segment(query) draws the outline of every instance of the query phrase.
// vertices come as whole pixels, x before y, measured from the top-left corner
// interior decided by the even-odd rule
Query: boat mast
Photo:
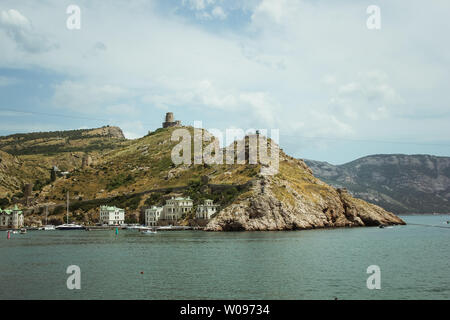
[[[69,223],[69,193],[67,190],[67,215],[66,219],[68,225]]]
[[[48,204],[46,207],[46,225],[48,225]]]

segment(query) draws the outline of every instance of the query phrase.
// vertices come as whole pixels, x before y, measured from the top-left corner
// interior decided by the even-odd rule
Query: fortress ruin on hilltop
[[[181,121],[177,120],[174,120],[174,116],[172,112],[167,112],[165,118],[165,122],[162,123],[162,127],[164,128],[175,127],[180,127],[181,125]]]

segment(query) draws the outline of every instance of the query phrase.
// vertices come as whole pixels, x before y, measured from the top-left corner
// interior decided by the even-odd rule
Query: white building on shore
[[[166,200],[166,204],[162,207],[153,206],[149,208],[145,209],[145,225],[150,226],[157,226],[159,220],[172,221],[176,221],[182,218],[184,214],[190,213],[193,208],[193,200],[188,197],[187,198],[179,197],[175,198],[173,196],[170,200]],[[207,199],[203,202],[205,203],[198,206],[195,215],[196,219],[202,219],[209,220],[213,214],[217,212],[219,205],[214,204],[212,200]]]
[[[163,207],[151,206],[153,207],[145,209],[145,225],[148,226],[156,226],[161,217],[163,213]]]
[[[166,220],[171,220],[175,221],[179,219],[185,214],[189,213],[192,210],[193,206],[193,200],[188,197],[187,198],[179,197],[176,198],[172,197],[172,198],[166,201],[166,205],[164,205],[163,210],[163,219]]]
[[[12,228],[17,229],[22,228],[24,225],[24,218],[23,213],[22,211],[18,209],[17,205],[12,209],[8,209],[4,210],[0,209],[0,227]]]
[[[206,199],[202,205],[198,205],[196,212],[196,218],[199,219],[204,219],[209,220],[213,214],[217,212],[219,205],[215,205],[212,201],[214,200]]]
[[[166,204],[162,207],[153,206],[149,208],[145,209],[145,224],[148,226],[156,226],[159,220],[177,221],[183,217],[183,215],[191,212],[193,208],[193,200],[188,197],[187,198],[179,197],[173,197],[167,201],[166,199]]]
[[[125,216],[125,210],[123,209],[118,208],[114,206],[101,206],[100,209],[100,221],[102,224],[113,225],[122,225],[124,224]]]

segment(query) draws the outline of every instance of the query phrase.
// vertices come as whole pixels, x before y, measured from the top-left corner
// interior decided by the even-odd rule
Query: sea
[[[29,231],[25,234],[13,234],[9,240],[5,231],[0,232],[0,299],[136,299],[140,300],[179,299],[199,300],[210,299],[323,299],[328,300],[365,299],[450,299],[450,223],[450,215],[430,215],[400,216],[409,224],[384,228],[370,227],[306,230],[300,231],[248,232],[161,231],[156,234],[142,234],[135,230],[105,231]]]

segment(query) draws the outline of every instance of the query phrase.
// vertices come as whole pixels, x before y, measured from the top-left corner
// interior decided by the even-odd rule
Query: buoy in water
[[[8,229],[7,234],[7,239],[10,239],[10,232]]]

